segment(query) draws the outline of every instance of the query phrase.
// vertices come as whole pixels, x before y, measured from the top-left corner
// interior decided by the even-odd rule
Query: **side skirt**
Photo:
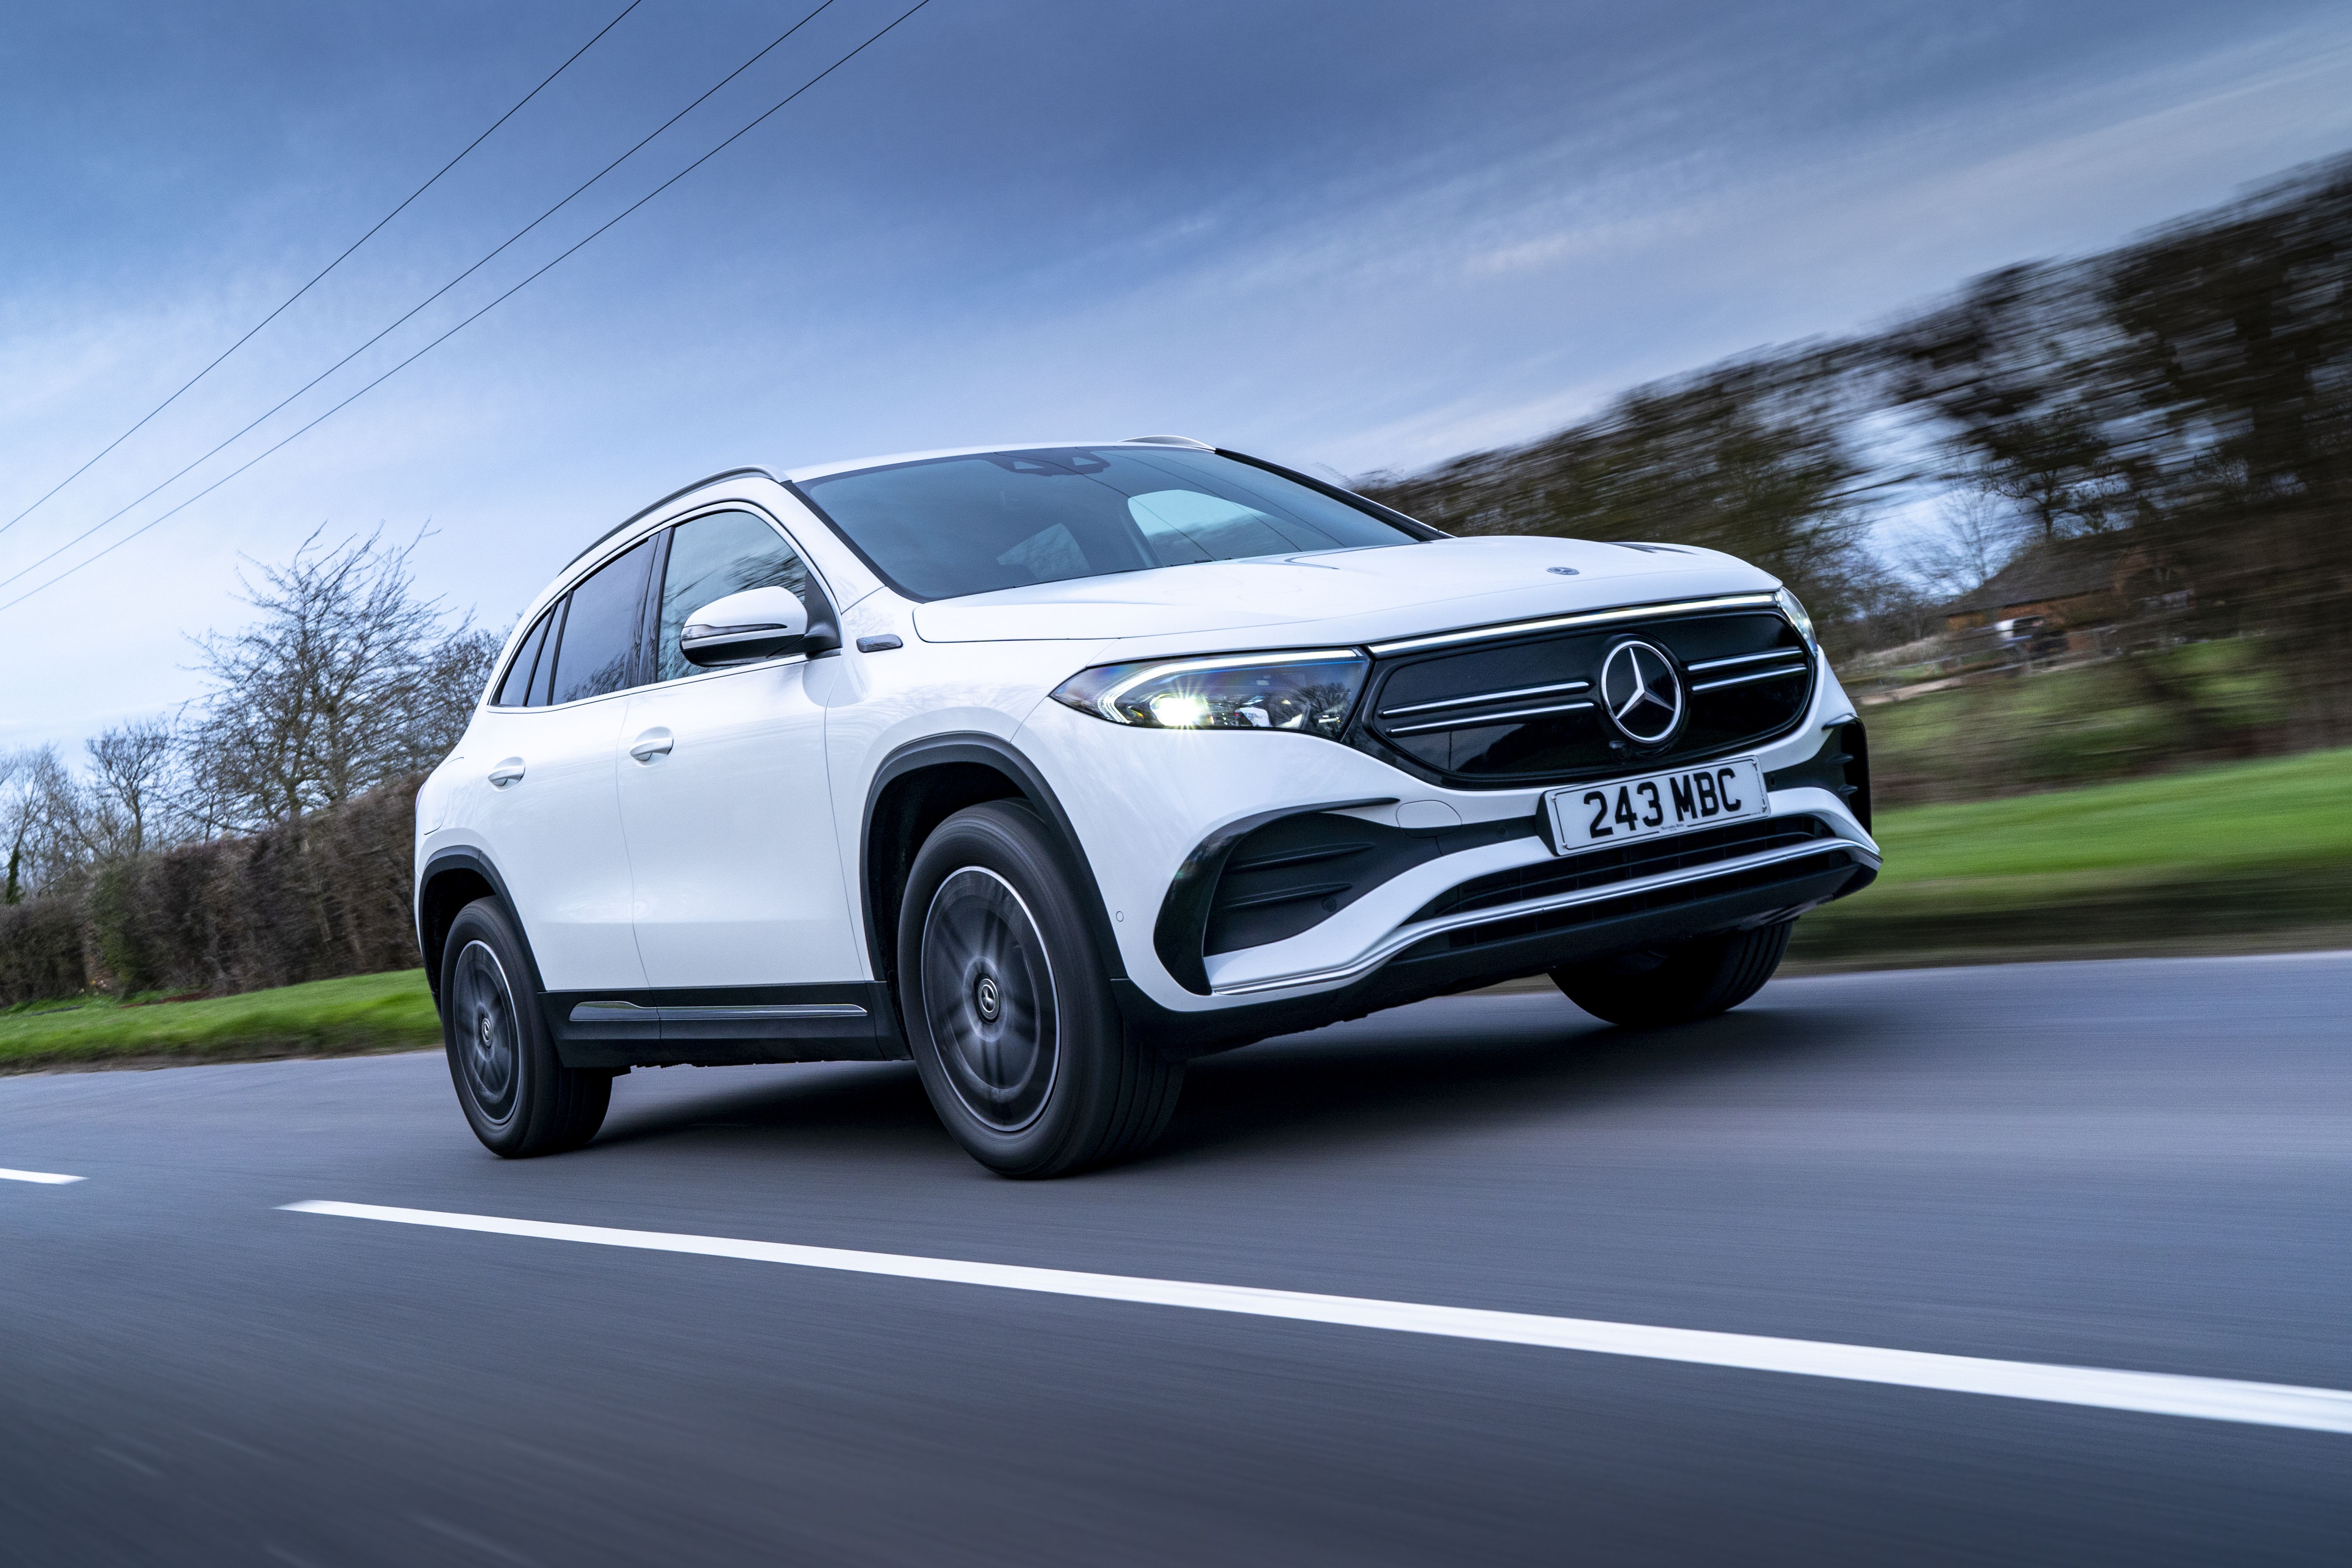
[[[541,998],[544,1019],[566,1068],[616,1068],[642,1066],[732,1065],[831,1060],[889,1060],[908,1058],[887,987],[871,982],[832,984],[546,993]]]

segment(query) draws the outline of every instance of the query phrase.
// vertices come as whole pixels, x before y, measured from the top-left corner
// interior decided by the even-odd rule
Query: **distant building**
[[[1958,597],[1943,607],[1947,632],[1957,635],[2009,623],[2032,626],[2041,637],[2084,633],[2141,615],[2185,605],[2189,593],[2175,573],[2163,569],[2126,533],[2108,533],[2058,540],[2033,545],[1974,592]]]

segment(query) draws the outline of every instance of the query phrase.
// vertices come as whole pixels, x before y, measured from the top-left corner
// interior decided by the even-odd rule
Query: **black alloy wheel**
[[[1034,1121],[1050,1097],[1059,1055],[1057,1006],[1051,964],[1034,919],[1009,882],[985,867],[967,866],[951,873],[934,894],[922,928],[922,985],[929,1008],[929,1022],[945,1078],[968,1111],[998,1133],[1016,1133]]]
[[[509,982],[488,944],[478,939],[467,942],[453,961],[449,985],[449,1047],[462,1078],[462,1090],[488,1124],[501,1130],[510,1125],[519,1097],[520,1071],[517,1010]]]
[[[530,959],[519,928],[499,900],[486,898],[467,905],[453,921],[443,949],[441,998],[446,1049],[454,1087],[469,1124],[483,1145],[505,1158],[529,1157],[578,1148],[594,1136],[608,1110],[613,1075],[607,1070],[565,1068],[535,1005]]]
[[[1112,999],[1103,962],[1053,830],[1026,805],[992,801],[955,814],[936,828],[916,857],[899,910],[898,980],[901,1009],[926,1092],[946,1129],[977,1161],[1003,1175],[1037,1178],[1069,1173],[1138,1153],[1162,1131],[1181,1089],[1182,1068],[1131,1037]]]

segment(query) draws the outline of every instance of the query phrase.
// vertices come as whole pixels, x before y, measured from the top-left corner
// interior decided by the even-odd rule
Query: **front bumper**
[[[1768,843],[1696,862],[1641,867],[1622,877],[1584,877],[1530,830],[1545,788],[1457,790],[1433,785],[1353,748],[1307,736],[1128,729],[1045,702],[1016,738],[1057,794],[1104,896],[1134,1016],[1148,1017],[1159,1035],[1258,1037],[1597,955],[1787,917],[1867,884],[1880,863],[1877,846],[1835,788],[1807,781],[1770,791]],[[1296,934],[1173,963],[1153,940],[1171,894],[1205,849],[1256,824],[1299,813],[1321,813],[1395,833],[1483,841],[1405,868]],[[1767,773],[1801,777],[1853,709],[1825,671],[1805,723],[1749,752]],[[1467,908],[1443,907],[1458,889],[1519,877],[1566,882]]]

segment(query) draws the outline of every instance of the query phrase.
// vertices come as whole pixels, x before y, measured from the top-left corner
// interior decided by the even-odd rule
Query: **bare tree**
[[[374,534],[325,548],[315,532],[284,565],[261,568],[259,586],[244,583],[246,600],[260,613],[253,624],[235,634],[210,634],[198,643],[211,687],[186,737],[190,816],[214,831],[256,828],[340,804],[396,776],[431,765],[453,743],[479,689],[495,647],[466,619],[446,632],[442,604],[415,596],[409,561],[416,543],[388,547]]]
[[[5,853],[5,881],[0,881],[0,903],[14,904],[54,883],[70,858],[61,851],[58,807],[60,796],[71,790],[71,782],[59,763],[53,747],[44,746],[0,753],[0,853]]]
[[[77,787],[69,785],[58,801],[60,820],[86,858],[104,860],[135,854],[158,846],[169,836],[166,825],[170,780],[178,741],[171,720],[159,717],[110,729],[86,743],[88,778]]]
[[[1936,521],[1904,542],[1899,562],[1906,574],[1931,593],[1947,600],[1974,592],[2016,558],[2028,527],[2004,498],[1984,489],[1972,487],[1950,492],[1940,501]]]

